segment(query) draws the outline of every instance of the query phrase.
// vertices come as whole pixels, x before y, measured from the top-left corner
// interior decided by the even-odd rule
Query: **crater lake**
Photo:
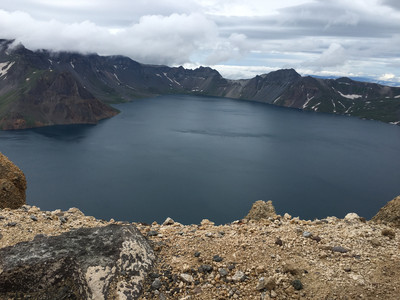
[[[58,126],[19,131],[0,131],[0,150],[24,171],[28,181],[27,204],[37,206],[44,210],[78,208],[86,214],[101,218],[150,223],[154,221],[161,222],[168,216],[184,224],[199,223],[204,217],[220,224],[243,218],[256,200],[272,200],[278,214],[288,213],[303,219],[323,218],[329,216],[343,217],[350,211],[369,219],[388,201],[400,194],[400,126],[336,115],[308,112],[252,102],[219,98],[176,95],[139,100],[114,106],[122,113],[97,125]]]

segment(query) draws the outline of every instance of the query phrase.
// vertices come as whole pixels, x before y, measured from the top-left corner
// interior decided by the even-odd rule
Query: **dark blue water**
[[[373,121],[366,121],[348,117],[304,112],[255,103],[225,99],[187,96],[165,96],[160,98],[145,99],[117,106],[121,114],[96,126],[65,126],[15,132],[0,132],[0,150],[22,168],[28,179],[27,203],[49,210],[79,207],[84,213],[100,218],[143,222],[162,221],[168,216],[182,223],[197,223],[205,217],[219,223],[226,223],[244,217],[255,200],[272,200],[279,214],[287,213],[307,219],[320,218],[332,215],[342,217],[348,212],[355,212],[369,219],[388,201],[400,193],[400,127]]]

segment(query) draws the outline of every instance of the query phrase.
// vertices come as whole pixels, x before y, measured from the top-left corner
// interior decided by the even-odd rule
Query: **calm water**
[[[279,214],[287,213],[307,219],[320,218],[332,215],[342,217],[348,212],[355,212],[367,218],[373,216],[381,206],[400,193],[400,127],[373,121],[365,121],[348,117],[304,112],[255,103],[227,99],[185,96],[166,96],[141,100],[116,106],[122,111],[120,115],[94,126],[55,127],[15,132],[0,132],[0,150],[22,168],[28,179],[27,203],[49,210],[78,207],[85,213],[100,218],[147,222],[162,221],[168,216],[182,223],[197,223],[205,217],[219,223],[226,223],[244,217],[255,200],[272,200]]]

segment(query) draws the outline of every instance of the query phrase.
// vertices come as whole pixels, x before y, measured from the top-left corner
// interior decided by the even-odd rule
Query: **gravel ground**
[[[224,225],[216,226],[210,220],[203,220],[201,224],[183,225],[168,218],[162,225],[155,223],[149,225],[134,223],[149,240],[158,256],[158,261],[144,286],[144,291],[141,299],[319,299],[400,299],[400,229],[370,221],[366,221],[354,214],[349,214],[343,220],[332,217],[313,221],[301,220],[287,214],[257,221],[240,220]],[[32,240],[37,234],[56,235],[74,228],[104,226],[108,224],[121,222],[98,220],[93,217],[86,216],[75,207],[65,212],[58,210],[51,212],[42,211],[36,207],[26,205],[17,210],[4,209],[0,210],[0,247],[10,246],[22,241]]]

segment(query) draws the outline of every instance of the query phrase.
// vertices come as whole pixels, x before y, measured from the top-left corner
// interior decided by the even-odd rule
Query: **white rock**
[[[349,222],[352,223],[360,222],[360,216],[359,218],[358,214],[354,213],[348,213],[344,218],[344,220]]]
[[[233,281],[236,282],[240,282],[244,280],[246,276],[242,271],[237,271],[232,278]]]
[[[180,274],[180,277],[184,282],[189,283],[193,283],[194,281],[193,277],[190,275],[185,273],[181,273],[183,274]]]

